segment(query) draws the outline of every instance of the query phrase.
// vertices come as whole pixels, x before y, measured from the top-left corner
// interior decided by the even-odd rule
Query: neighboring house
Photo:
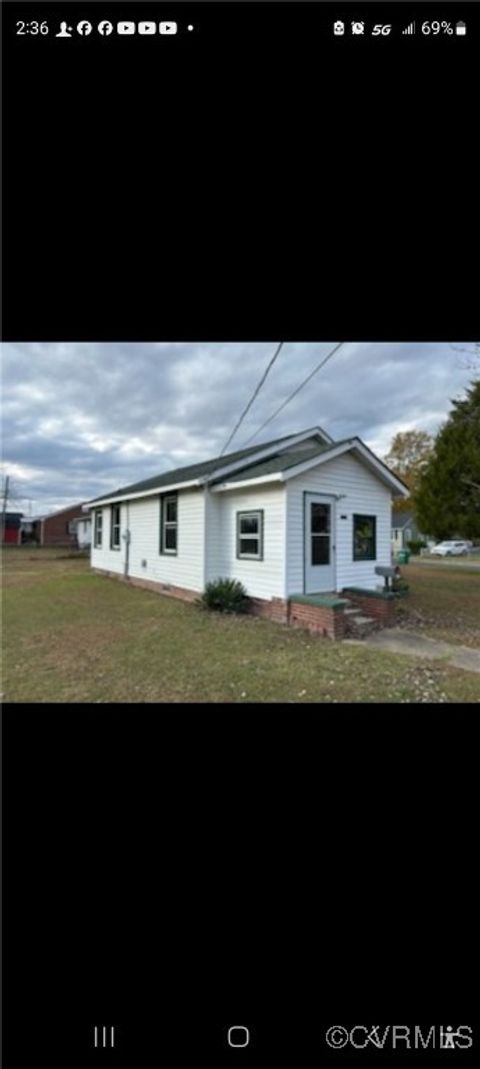
[[[0,513],[1,544],[21,545],[21,530],[23,513],[17,512],[4,512]]]
[[[84,515],[73,520],[72,525],[74,529],[78,548],[82,549],[90,547],[91,543],[91,529],[92,523],[90,515]]]
[[[84,518],[85,514],[81,503],[77,505],[37,519],[33,523],[33,530],[35,541],[42,546],[77,546],[75,521]]]
[[[346,585],[374,591],[382,582],[375,573],[376,564],[390,565],[391,498],[408,496],[407,487],[356,437],[335,442],[318,427],[198,464],[170,471],[118,490],[88,503],[93,517],[91,564],[95,569],[186,598],[194,597],[203,590],[207,581],[222,577],[234,577],[243,583],[250,598],[262,600],[264,607],[280,599],[284,602],[293,594],[341,591]]]
[[[392,510],[392,520],[391,541],[392,551],[395,555],[400,549],[408,548],[408,542],[417,540],[432,541],[420,532],[413,512]]]

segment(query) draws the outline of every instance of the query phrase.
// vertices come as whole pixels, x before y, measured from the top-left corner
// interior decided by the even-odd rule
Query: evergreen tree
[[[454,408],[436,438],[434,452],[421,475],[416,495],[417,515],[420,528],[439,539],[459,537],[475,540],[480,539],[480,379],[469,386],[465,399],[452,402]]]

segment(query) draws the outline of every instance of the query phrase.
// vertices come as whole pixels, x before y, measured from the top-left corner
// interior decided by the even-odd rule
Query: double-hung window
[[[170,555],[177,555],[178,533],[178,507],[177,494],[167,495],[161,498],[160,553]]]
[[[94,518],[94,548],[102,548],[102,534],[103,512],[102,510],[96,510]]]
[[[263,510],[253,511],[237,512],[237,559],[263,560]]]
[[[120,505],[112,505],[111,510],[111,539],[110,541],[111,549],[120,549]]]
[[[353,516],[353,557],[354,561],[367,561],[376,559],[376,517],[357,514]]]

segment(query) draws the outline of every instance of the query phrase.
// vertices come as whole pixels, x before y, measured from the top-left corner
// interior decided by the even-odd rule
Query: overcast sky
[[[2,346],[3,476],[9,474],[16,501],[9,502],[10,508],[37,515],[68,506],[175,467],[216,456],[221,452],[279,342],[265,343],[9,343]],[[448,414],[451,399],[461,396],[475,373],[468,369],[469,357],[444,343],[346,343],[255,441],[260,443],[316,425],[323,426],[334,439],[357,435],[382,458],[396,432],[413,429],[435,433]],[[238,450],[337,343],[285,343],[265,383],[228,451]]]

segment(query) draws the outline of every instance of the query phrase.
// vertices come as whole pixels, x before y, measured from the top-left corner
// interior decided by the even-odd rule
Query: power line
[[[340,341],[330,352],[317,366],[308,376],[278,408],[254,433],[243,445],[246,446],[273,420],[313,377],[326,363],[344,343]]]
[[[231,435],[221,451],[220,455],[223,455],[236,433],[247,413],[251,407],[268,375],[269,372],[274,363],[277,358],[284,343],[280,342],[262,377],[259,382],[251,398],[239,419]]]

